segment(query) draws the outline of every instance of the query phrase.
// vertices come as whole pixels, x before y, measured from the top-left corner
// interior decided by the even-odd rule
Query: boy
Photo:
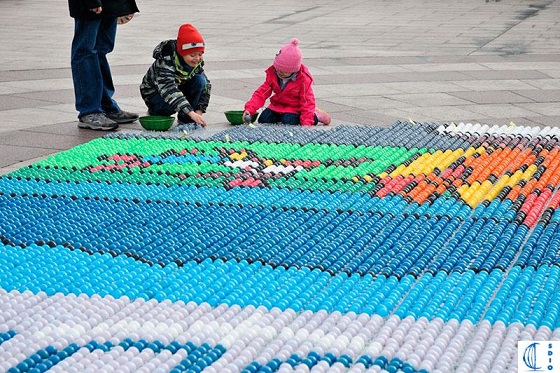
[[[211,88],[211,84],[204,72],[204,62],[203,57],[205,49],[204,39],[197,29],[191,24],[184,24],[179,27],[177,39],[162,41],[154,49],[153,56],[155,60],[143,78],[140,88],[141,95],[148,108],[148,114],[153,115],[162,115],[169,116],[177,112],[178,125],[193,123],[204,127],[208,124],[203,116],[209,103]]]

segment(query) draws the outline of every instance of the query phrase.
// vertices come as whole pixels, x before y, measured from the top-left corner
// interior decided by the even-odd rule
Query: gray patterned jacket
[[[177,113],[183,111],[186,115],[189,111],[200,110],[205,113],[210,99],[211,85],[210,81],[205,74],[203,67],[204,61],[192,69],[186,65],[176,51],[176,39],[163,41],[156,46],[153,52],[153,57],[155,60],[143,78],[140,88],[141,95],[144,99],[157,93],[163,98],[165,102],[174,108]],[[190,79],[196,74],[203,74],[207,81],[206,88],[202,94],[197,108],[192,108],[178,86]]]

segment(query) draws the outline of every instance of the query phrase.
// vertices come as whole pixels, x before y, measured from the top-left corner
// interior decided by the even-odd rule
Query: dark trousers
[[[280,113],[267,108],[259,115],[258,120],[259,123],[280,123],[288,125],[300,125],[300,115],[292,113]],[[319,122],[316,114],[314,116],[314,123],[315,125]]]
[[[75,98],[75,107],[79,113],[79,117],[96,112],[116,112],[121,109],[112,97],[115,91],[108,61],[106,55],[113,50],[117,31],[117,18],[81,19],[75,18],[74,35],[71,50],[71,66]]]
[[[190,80],[178,86],[181,91],[193,109],[196,110],[201,96],[207,84],[206,78],[202,75],[194,75]],[[172,115],[176,112],[174,108],[165,102],[163,98],[159,93],[145,98],[145,102],[148,107],[148,113],[151,115],[159,115],[168,116]],[[178,114],[178,120],[183,123],[189,123],[193,121],[186,114],[182,112]]]

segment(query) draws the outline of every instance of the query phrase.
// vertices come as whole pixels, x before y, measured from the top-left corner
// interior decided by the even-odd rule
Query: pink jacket
[[[300,123],[303,125],[314,125],[315,106],[316,106],[314,94],[312,87],[313,79],[307,67],[302,64],[301,68],[296,77],[295,81],[289,81],[283,90],[281,90],[275,70],[273,66],[271,66],[265,70],[265,82],[255,90],[250,100],[246,103],[244,108],[252,114],[264,106],[266,100],[270,97],[270,103],[268,108],[279,113],[291,113],[300,114]]]

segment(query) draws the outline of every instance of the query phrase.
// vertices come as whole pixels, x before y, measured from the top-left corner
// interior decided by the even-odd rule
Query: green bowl
[[[244,123],[243,120],[243,115],[244,111],[233,110],[231,111],[225,111],[224,113],[228,121],[233,125],[240,125]],[[251,118],[251,123],[253,123],[257,118],[258,114],[256,112]]]
[[[174,122],[175,117],[167,116],[143,116],[139,118],[139,120],[141,125],[144,129],[152,131],[166,131],[170,129]]]

